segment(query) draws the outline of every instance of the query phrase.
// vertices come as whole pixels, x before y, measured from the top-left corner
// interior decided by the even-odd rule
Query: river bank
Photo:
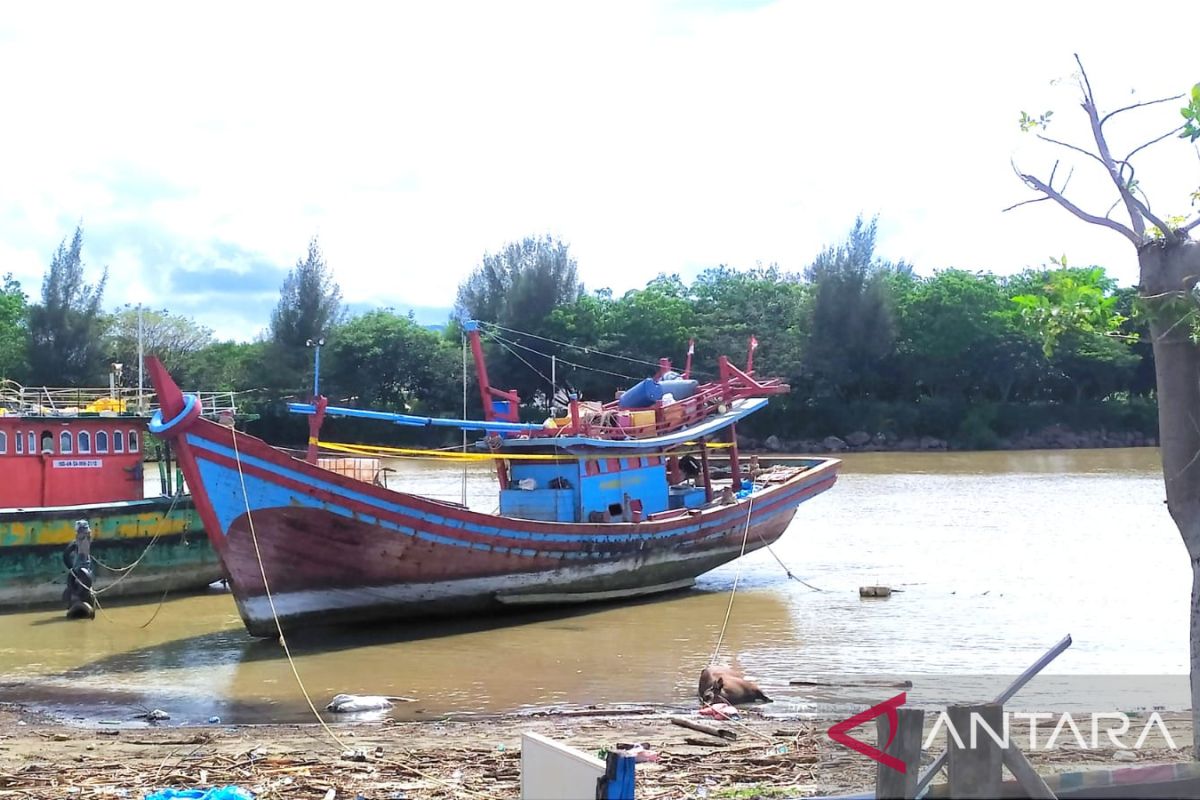
[[[747,452],[770,453],[801,453],[805,454],[871,452],[933,452],[953,450],[986,452],[996,450],[1018,451],[1145,447],[1157,447],[1157,437],[1140,432],[1097,429],[1078,431],[1062,425],[1053,425],[1009,437],[991,437],[988,446],[963,446],[957,442],[933,436],[901,436],[888,432],[872,434],[860,429],[840,436],[830,435],[820,439],[785,439],[773,434],[761,440],[739,435],[739,447]]]
[[[876,767],[872,761],[831,741],[826,733],[833,720],[764,718],[749,710],[732,728],[738,739],[726,742],[669,723],[680,710],[640,709],[633,713],[601,708],[569,715],[506,715],[457,721],[337,723],[328,732],[317,724],[131,728],[77,727],[9,705],[0,709],[0,796],[37,800],[77,796],[140,797],[150,790],[233,784],[253,791],[257,797],[430,799],[475,797],[516,798],[520,793],[520,735],[532,731],[593,754],[628,744],[645,743],[660,760],[637,765],[638,799],[794,797],[872,789]],[[1141,750],[1088,749],[1067,746],[1027,753],[1043,775],[1080,769],[1187,761],[1191,753],[1191,724],[1187,714],[1163,715],[1177,748],[1169,749],[1161,737],[1151,736]],[[873,724],[854,731],[865,741],[873,742]]]

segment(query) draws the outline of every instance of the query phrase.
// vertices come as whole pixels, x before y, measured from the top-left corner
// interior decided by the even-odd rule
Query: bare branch
[[[1037,138],[1066,148],[1080,153],[1098,162],[1103,166],[1107,167],[1103,160],[1095,154],[1085,149],[1041,134],[1037,134]]]
[[[1179,229],[1182,233],[1189,233],[1193,229],[1200,226],[1200,217],[1198,217],[1191,221]]]
[[[1113,220],[1097,216],[1084,211],[1068,200],[1060,193],[1034,176],[1017,172],[1022,181],[1032,188],[1042,193],[1079,218],[1090,223],[1110,228],[1116,231],[1127,238],[1136,246],[1142,245],[1142,237],[1127,227]]]
[[[1089,118],[1094,140],[1096,142],[1100,158],[1124,202],[1131,221],[1132,230],[1138,238],[1135,244],[1140,246],[1145,236],[1145,219],[1148,218],[1162,230],[1162,225],[1155,220],[1132,194],[1121,178],[1100,125],[1100,121],[1091,87],[1079,56],[1075,53],[1075,58],[1081,70],[1082,80],[1081,86],[1084,90],[1084,98],[1083,107]],[[1163,235],[1169,238],[1173,235],[1165,231]]]
[[[1049,195],[1036,198],[1016,203],[1006,208],[1002,209],[1002,213],[1010,211],[1022,206],[1052,199]]]
[[[1124,162],[1128,162],[1136,153],[1148,147],[1180,132],[1185,126],[1181,125],[1152,140],[1141,145],[1133,150],[1125,157]]]
[[[1180,94],[1175,96],[1149,101],[1141,102],[1118,109],[1107,114],[1100,122],[1101,126],[1111,118],[1117,114],[1130,110],[1155,104],[1183,99],[1184,95]]]
[[[1073,54],[1073,55],[1080,69],[1080,73],[1082,78],[1081,88],[1085,90],[1085,99],[1090,102],[1094,101],[1094,98],[1088,77],[1087,76],[1086,71],[1082,64],[1081,60],[1077,53]]]

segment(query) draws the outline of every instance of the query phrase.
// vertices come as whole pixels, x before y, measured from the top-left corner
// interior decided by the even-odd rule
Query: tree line
[[[754,337],[754,371],[786,379],[793,391],[744,425],[746,435],[814,438],[860,430],[906,436],[936,435],[962,447],[990,448],[1001,438],[1049,425],[1155,433],[1154,366],[1133,288],[1121,288],[1100,266],[1070,267],[1065,256],[1009,276],[955,268],[918,276],[907,262],[886,260],[876,253],[876,222],[859,218],[841,241],[826,248],[799,274],[771,265],[739,270],[721,264],[687,280],[665,273],[622,295],[584,288],[568,245],[551,237],[528,237],[487,254],[458,288],[454,313],[440,330],[420,325],[409,315],[387,307],[349,316],[337,284],[315,238],[284,279],[263,333],[251,342],[221,341],[191,318],[162,309],[102,309],[107,271],[93,284],[84,279],[82,228],[58,246],[44,275],[40,301],[31,301],[10,274],[0,284],[0,376],[35,385],[105,385],[116,363],[124,386],[135,384],[139,312],[145,352],[161,357],[184,388],[243,392],[241,405],[259,416],[250,429],[280,443],[304,438],[303,420],[287,416],[283,401],[310,396],[316,348],[321,347],[321,391],[335,403],[432,415],[464,413],[462,319],[482,319],[493,384],[520,391],[530,420],[545,415],[557,392],[604,400],[650,374],[660,356],[682,369],[689,340],[694,340],[696,377],[712,373],[719,353],[744,366]],[[403,430],[370,430],[350,421],[340,421],[343,436],[398,440]],[[467,415],[481,413],[473,384],[466,393]]]

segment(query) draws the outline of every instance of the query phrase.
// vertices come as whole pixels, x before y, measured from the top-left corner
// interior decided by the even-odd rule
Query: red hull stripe
[[[562,552],[566,558],[595,558],[598,554],[594,549],[627,548],[651,537],[643,534],[614,535],[610,533],[592,537],[569,537],[578,541],[560,543],[566,536],[562,534],[545,536],[526,535],[517,540],[499,535],[482,535],[426,518],[418,520],[398,514],[379,515],[379,509],[351,510],[334,495],[322,492],[326,496],[321,503],[307,506],[315,510],[323,510],[438,543],[487,551],[509,552],[525,556]],[[222,528],[227,530],[244,515],[245,503],[241,498],[238,476],[231,465],[218,465],[206,459],[202,462],[201,471],[208,486],[228,486],[235,491],[220,493],[236,499],[232,507],[217,510],[217,516],[224,519]],[[298,498],[284,487],[266,483],[271,474],[261,475],[256,468],[243,467],[243,471],[249,477],[248,492],[252,497],[251,508],[254,513],[277,508],[295,509]],[[661,542],[664,537],[674,535],[676,545],[699,543],[726,537],[740,529],[745,520],[744,513],[735,518],[709,521],[702,525],[689,525],[656,536]],[[772,509],[755,508],[751,516],[754,525],[785,513],[793,513],[799,503],[832,485],[832,481],[813,484],[797,496],[793,492],[787,504],[771,503]],[[550,543],[557,545],[553,551],[543,549]],[[537,545],[539,550],[528,549],[529,545]]]
[[[242,471],[259,485],[258,491],[250,492],[252,512],[280,504],[294,507],[295,502],[311,499],[314,507],[322,507],[345,516],[377,518],[376,524],[402,532],[461,547],[510,550],[521,555],[534,555],[536,551],[526,549],[532,544],[542,547],[553,541],[569,551],[653,539],[676,538],[678,542],[707,540],[727,535],[729,528],[745,524],[744,506],[733,507],[726,513],[715,515],[699,524],[689,524],[691,517],[639,525],[637,532],[613,531],[613,527],[571,523],[552,525],[508,519],[445,506],[433,508],[449,513],[437,513],[387,501],[302,474],[296,470],[241,453]],[[805,480],[773,490],[752,508],[753,523],[793,510],[801,502],[833,485],[835,475],[822,471]],[[197,448],[196,456],[213,466],[200,472],[237,470],[232,451],[189,434],[188,442]],[[222,532],[227,531],[233,520],[245,513],[245,503],[239,488],[229,507],[212,509],[221,521]],[[411,503],[422,499],[389,491],[390,495]],[[261,497],[291,490],[296,494],[283,498]],[[522,528],[496,526],[497,522],[517,522]],[[571,553],[569,557],[589,557],[589,552]],[[578,530],[582,533],[563,533],[564,529]],[[218,476],[209,474],[204,483]],[[649,524],[654,532],[645,532]]]

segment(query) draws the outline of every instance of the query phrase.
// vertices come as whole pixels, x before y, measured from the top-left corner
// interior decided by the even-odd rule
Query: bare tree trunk
[[[1190,666],[1193,724],[1195,730],[1200,730],[1200,348],[1191,340],[1192,324],[1200,310],[1192,293],[1200,277],[1200,243],[1185,239],[1174,243],[1152,242],[1140,247],[1141,293],[1150,315],[1150,328],[1156,365],[1159,418],[1159,435],[1168,509],[1182,536],[1193,570],[1190,634]],[[1195,759],[1198,748],[1192,748]]]

